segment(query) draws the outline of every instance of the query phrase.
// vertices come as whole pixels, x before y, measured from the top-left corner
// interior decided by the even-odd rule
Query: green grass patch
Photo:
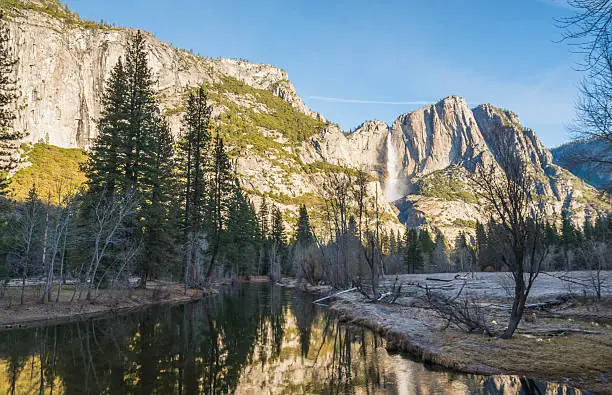
[[[477,198],[473,193],[467,190],[463,182],[459,180],[454,176],[453,171],[439,170],[428,175],[419,181],[417,185],[420,194],[429,197],[434,197],[449,201],[462,201],[473,204],[477,203]]]
[[[229,107],[229,117],[240,115],[244,123],[254,127],[262,127],[269,130],[274,130],[278,132],[291,143],[301,143],[314,135],[327,126],[327,124],[301,112],[285,100],[274,95],[272,91],[252,87],[234,77],[223,76],[221,82],[206,87],[209,95],[210,100]],[[231,95],[236,95],[246,99],[250,97],[255,103],[264,105],[266,111],[260,111],[256,108],[247,108],[239,106],[230,99]],[[279,81],[277,85],[285,82]]]
[[[85,183],[86,177],[80,168],[87,158],[85,151],[81,149],[62,148],[42,143],[38,143],[26,149],[25,159],[33,165],[19,170],[9,181],[7,190],[8,196],[18,201],[24,201],[30,189],[35,185],[40,198],[45,200],[50,193],[53,202],[57,202],[59,192],[62,197],[75,192]]]
[[[476,227],[476,221],[472,220],[467,220],[459,218],[455,218],[453,222],[453,226],[462,228],[466,228],[475,229]]]

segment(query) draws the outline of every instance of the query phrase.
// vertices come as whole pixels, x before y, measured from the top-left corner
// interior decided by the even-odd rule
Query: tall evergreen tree
[[[143,174],[143,183],[147,185],[146,194],[143,210],[143,249],[138,260],[138,267],[142,280],[141,285],[145,288],[147,276],[160,270],[163,265],[174,261],[175,253],[174,247],[176,239],[176,218],[172,209],[172,205],[175,189],[173,139],[167,123],[161,122],[154,131],[150,156],[146,158],[147,162],[146,170]]]
[[[270,212],[266,197],[264,196],[261,202],[258,213],[258,219],[260,232],[259,233],[259,237],[260,237],[258,242],[259,246],[258,261],[258,274],[261,275],[266,274],[268,270],[268,265],[264,264],[267,260],[267,254],[269,243],[269,218]]]
[[[121,153],[124,159],[125,181],[127,188],[132,187],[139,191],[140,187],[139,181],[145,168],[145,163],[154,143],[154,131],[158,128],[160,120],[160,113],[155,96],[153,74],[148,65],[147,52],[145,38],[141,31],[139,31],[130,37],[127,48],[125,67],[125,74],[127,79],[128,93],[128,102],[127,123],[120,148]]]
[[[287,265],[288,261],[287,252],[287,241],[283,223],[282,212],[275,206],[273,206],[272,211],[272,223],[270,235],[270,242],[276,253],[278,257],[280,264],[282,270],[286,273],[288,268]]]
[[[190,275],[192,281],[196,281],[196,262],[198,249],[197,240],[204,227],[203,215],[205,194],[206,195],[205,182],[211,139],[209,127],[211,107],[207,103],[207,97],[203,88],[199,88],[196,92],[191,92],[187,99],[186,111],[183,120],[183,130],[178,145],[178,160],[181,183],[181,206],[184,244],[189,246],[188,253],[184,256],[185,262],[184,280],[186,286]]]
[[[431,237],[431,236],[430,232],[426,229],[425,229],[420,232],[419,237],[420,242],[423,253],[427,254],[431,254],[435,248],[435,244]]]
[[[440,230],[437,230],[435,240],[435,248],[432,254],[431,262],[431,266],[430,270],[437,272],[443,272],[448,270],[449,264],[449,248],[444,235]]]
[[[298,219],[297,226],[297,230],[295,238],[296,242],[303,246],[308,246],[313,243],[314,239],[306,206],[302,204],[299,209]]]
[[[104,191],[110,195],[114,193],[117,187],[122,184],[123,167],[120,153],[128,111],[128,93],[127,78],[121,57],[111,71],[102,99],[102,109],[99,124],[99,133],[93,145],[85,171],[90,192],[97,193]]]
[[[210,168],[210,179],[208,183],[208,190],[207,213],[209,242],[210,246],[209,251],[211,258],[210,264],[206,276],[206,281],[210,281],[219,255],[222,239],[222,234],[226,226],[228,215],[230,201],[234,186],[233,176],[229,159],[226,152],[223,141],[218,135],[214,140],[213,156]]]
[[[485,227],[481,222],[477,222],[476,227],[476,239],[477,261],[478,265],[481,270],[485,268],[489,263],[486,256],[485,252],[487,248],[487,233]]]
[[[593,223],[592,219],[590,215],[587,215],[585,218],[583,228],[583,233],[584,239],[591,239],[593,235]]]
[[[143,259],[138,260],[142,277],[142,285],[146,286],[146,278],[156,266],[165,260],[161,248],[167,246],[163,229],[155,229],[167,226],[169,192],[166,184],[171,177],[171,161],[172,141],[167,128],[162,122],[155,95],[152,72],[148,65],[146,45],[144,35],[140,31],[130,36],[127,43],[125,62],[120,58],[112,71],[104,93],[98,137],[94,143],[86,170],[92,201],[98,200],[101,193],[122,196],[133,193],[139,201],[135,214],[125,218],[127,224],[125,237],[134,245],[142,243],[143,252],[149,254],[156,250],[155,260]]]
[[[455,240],[455,246],[454,250],[452,254],[452,259],[455,266],[457,270],[464,271],[474,271],[474,264],[476,259],[474,251],[470,245],[468,241],[466,233],[462,232],[457,236]]]
[[[405,238],[404,242],[405,246],[404,255],[404,263],[409,273],[415,273],[423,267],[423,259],[421,243],[419,239],[418,231],[414,228],[410,228],[405,234]]]
[[[99,127],[99,134],[93,146],[86,172],[89,182],[91,192],[124,193],[129,190],[133,190],[139,195],[143,195],[147,186],[140,184],[139,179],[147,170],[146,168],[155,145],[154,136],[160,122],[160,113],[155,96],[152,72],[148,65],[145,40],[143,34],[139,31],[129,37],[124,64],[120,58],[113,69],[103,97],[103,107]]]
[[[260,232],[263,238],[267,240],[269,236],[269,218],[270,212],[266,197],[264,196],[261,203],[259,211]]]
[[[226,258],[230,266],[225,270],[238,275],[247,275],[251,273],[255,265],[258,250],[259,226],[256,214],[253,206],[245,196],[240,185],[236,183],[229,209],[229,215],[227,223],[227,229],[225,233],[225,244]]]
[[[14,107],[17,96],[17,81],[15,77],[15,67],[17,60],[11,47],[10,38],[10,31],[0,14],[0,190],[3,190],[6,186],[5,182],[10,172],[14,170],[19,162],[17,153],[20,141],[26,135],[18,131],[13,128],[13,122],[16,117]]]
[[[572,246],[576,244],[577,240],[576,231],[575,227],[566,211],[562,211],[562,218],[561,235],[562,243],[566,246]]]
[[[558,244],[559,242],[559,235],[556,226],[554,222],[553,223],[547,222],[545,231],[546,243],[546,244],[550,246],[554,246]]]

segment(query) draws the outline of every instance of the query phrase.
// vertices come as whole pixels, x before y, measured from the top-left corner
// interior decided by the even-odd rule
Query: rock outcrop
[[[29,133],[29,141],[47,140],[50,144],[66,147],[87,147],[96,134],[96,123],[100,113],[100,96],[111,69],[124,52],[128,37],[135,30],[102,26],[69,23],[55,15],[40,10],[27,8],[28,3],[47,8],[59,3],[54,0],[25,1],[23,8],[10,9],[12,16],[9,20],[15,54],[18,59],[17,72],[21,95],[18,101],[16,127]],[[181,102],[186,88],[205,83],[219,82],[221,77],[230,76],[255,88],[268,90],[289,103],[299,111],[314,117],[321,117],[308,109],[297,94],[285,71],[273,66],[232,59],[211,59],[198,56],[160,41],[145,32],[149,54],[149,63],[157,80],[161,103],[164,108],[170,108]],[[176,121],[174,131],[178,133]]]
[[[480,153],[486,150],[486,144],[480,132],[476,121],[472,112],[464,99],[454,96],[450,96],[431,106],[425,107],[399,117],[393,124],[392,133],[400,136],[404,144],[403,151],[403,172],[406,178],[411,179],[415,177],[426,175],[434,171],[444,169],[454,164],[471,164]]]

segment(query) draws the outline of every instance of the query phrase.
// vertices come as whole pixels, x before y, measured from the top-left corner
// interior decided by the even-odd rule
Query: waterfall
[[[386,148],[387,153],[386,164],[387,178],[386,176],[384,194],[388,202],[394,201],[402,197],[399,182],[399,177],[400,167],[398,162],[399,156],[396,148],[392,142],[392,135],[390,129],[386,141]]]

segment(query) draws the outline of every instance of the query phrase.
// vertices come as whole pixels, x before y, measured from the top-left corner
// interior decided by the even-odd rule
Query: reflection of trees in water
[[[309,353],[313,322],[316,314],[316,306],[312,303],[312,299],[306,295],[298,294],[298,297],[292,299],[291,304],[291,310],[296,319],[296,321],[299,337],[301,354],[303,357],[307,357]]]
[[[327,342],[332,344],[331,360],[327,366],[328,374],[328,379],[324,384],[321,392],[330,393],[354,393],[356,388],[365,389],[367,393],[373,393],[382,388],[386,382],[385,377],[389,376],[380,360],[380,356],[377,351],[382,345],[382,338],[362,328],[341,324],[333,317],[329,315],[324,329],[322,343],[319,348],[316,358],[318,360],[322,359],[321,351]]]
[[[283,372],[290,375],[300,371],[308,382],[298,384],[306,391],[320,393],[354,393],[357,386],[361,392],[371,393],[393,389],[397,381],[380,337],[365,329],[341,324],[331,315],[326,316],[312,305],[311,297],[270,286],[238,287],[218,296],[193,304],[171,307],[161,307],[105,320],[94,320],[50,327],[0,332],[0,392],[13,393],[134,393],[138,394],[161,393],[233,393],[245,379],[245,369],[257,366],[260,371],[246,370],[253,374],[259,374],[269,386],[274,372]],[[457,380],[469,380],[468,387],[478,392],[495,393],[522,385],[517,379],[512,383],[498,380],[459,376]],[[295,355],[291,353],[290,343],[296,341]],[[287,373],[287,360],[295,371]],[[441,382],[449,378],[439,372]],[[279,388],[290,383],[280,380]]]
[[[260,292],[250,292],[243,288],[233,290],[229,293],[197,303],[172,308],[162,307],[112,319],[82,322],[72,324],[0,333],[0,359],[5,359],[6,372],[1,373],[9,382],[9,392],[18,393],[15,388],[31,357],[35,355],[41,374],[28,376],[32,382],[27,383],[29,388],[39,386],[50,392],[56,377],[61,377],[66,393],[100,392],[105,390],[112,393],[199,393],[226,393],[234,391],[244,367],[252,360],[255,345],[259,342],[267,342],[274,358],[280,354],[284,327],[283,304],[279,287],[261,287]]]

